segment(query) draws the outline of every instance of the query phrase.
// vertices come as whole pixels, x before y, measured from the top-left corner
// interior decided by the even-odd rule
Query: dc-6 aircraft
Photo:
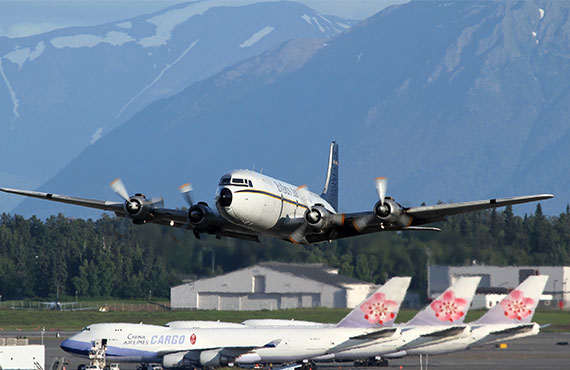
[[[327,173],[324,189],[320,195],[310,192],[305,185],[298,187],[259,173],[247,170],[234,170],[223,175],[216,190],[214,209],[204,202],[195,203],[192,197],[192,186],[188,184],[181,186],[180,190],[189,207],[188,211],[165,208],[162,198],[148,199],[141,193],[130,196],[121,180],[117,179],[111,183],[111,187],[125,202],[106,201],[33,191],[7,188],[0,188],[4,192],[82,206],[114,212],[118,217],[127,217],[137,224],[150,222],[193,230],[197,239],[203,233],[255,241],[259,241],[259,236],[269,236],[301,244],[309,244],[387,230],[423,230],[440,231],[424,225],[443,220],[447,216],[552,198],[552,194],[545,194],[405,208],[392,198],[386,196],[387,180],[382,177],[376,178],[375,185],[379,200],[370,211],[351,213],[338,213],[338,176],[339,160],[338,143],[331,142]]]
[[[411,279],[410,277],[394,277],[353,310],[335,326],[259,327],[225,323],[218,325],[212,322],[201,325],[197,322],[190,325],[176,325],[171,327],[139,324],[115,323],[92,324],[61,343],[61,348],[67,352],[87,357],[93,341],[99,340],[107,342],[106,356],[108,360],[123,362],[160,362],[166,368],[185,366],[216,367],[225,366],[231,363],[250,364],[255,363],[279,363],[304,360],[324,354],[332,348],[339,350],[355,348],[372,342],[376,343],[392,340],[400,335],[399,329],[390,326],[393,322],[405,295]]]

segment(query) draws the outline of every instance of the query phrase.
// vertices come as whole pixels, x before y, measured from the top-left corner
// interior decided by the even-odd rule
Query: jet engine
[[[192,361],[189,357],[189,351],[183,351],[181,352],[171,353],[163,356],[162,362],[163,368],[176,368],[193,365]]]
[[[230,363],[236,359],[234,357],[230,357],[222,354],[222,349],[213,349],[209,350],[201,351],[199,357],[199,365],[203,367],[213,367],[226,366]]]

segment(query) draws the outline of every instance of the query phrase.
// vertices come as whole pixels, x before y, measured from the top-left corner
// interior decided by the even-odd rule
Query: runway
[[[568,369],[570,362],[570,346],[556,343],[570,343],[570,333],[542,333],[537,336],[525,338],[507,343],[509,348],[501,349],[488,346],[445,355],[430,356],[427,362],[428,368],[441,369],[459,369],[463,370],[478,369],[507,369],[517,370],[526,369]],[[87,361],[77,357],[71,356],[60,349],[58,344],[73,333],[62,332],[60,338],[56,338],[55,333],[47,333],[44,337],[44,343],[46,347],[46,369],[49,370],[53,357],[64,356],[70,361],[66,369],[76,369],[79,364]],[[399,359],[390,359],[388,368],[403,369],[420,369],[419,356]],[[354,370],[352,363],[329,363],[317,366],[320,369]],[[41,340],[36,332],[18,332],[18,336],[26,336],[30,338],[30,344],[39,344]],[[121,369],[130,370],[136,370],[136,364],[121,364]],[[1,332],[2,336],[14,336],[15,333]],[[374,368],[357,367],[358,370],[365,370]],[[424,369],[427,363],[424,356],[423,361]]]

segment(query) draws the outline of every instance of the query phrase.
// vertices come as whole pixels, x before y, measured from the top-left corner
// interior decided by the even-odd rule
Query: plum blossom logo
[[[430,306],[435,312],[435,316],[441,321],[447,321],[452,322],[459,319],[465,315],[464,309],[465,309],[467,305],[467,300],[460,298],[456,298],[454,292],[448,289],[443,295],[441,300],[436,300],[432,302]]]
[[[193,334],[191,334],[190,339],[191,344],[194,345],[196,341],[196,336],[193,332]]]
[[[381,293],[375,293],[374,295],[360,306],[361,311],[365,313],[364,318],[369,322],[373,324],[377,323],[382,326],[386,321],[389,321],[395,318],[395,314],[394,312],[398,306],[397,302],[390,300],[386,300],[385,294]]]
[[[533,305],[535,301],[531,298],[525,297],[522,291],[518,290],[515,290],[510,293],[509,297],[506,298],[501,301],[500,304],[505,310],[504,315],[511,319],[521,320],[534,312],[530,309]]]

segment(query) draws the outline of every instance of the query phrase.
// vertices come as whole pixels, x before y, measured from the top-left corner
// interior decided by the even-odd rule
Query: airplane
[[[449,340],[417,347],[406,351],[407,355],[424,354],[441,354],[465,350],[475,346],[479,346],[501,342],[538,334],[540,330],[540,325],[531,321],[549,276],[545,275],[534,275],[527,278],[506,297],[479,319],[468,324],[471,328],[469,335]]]
[[[392,340],[379,343],[371,342],[357,348],[350,348],[346,350],[336,351],[332,349],[328,351],[326,355],[314,358],[318,361],[331,360],[353,360],[372,359],[385,354],[397,353],[407,348],[436,343],[453,338],[462,337],[469,334],[470,330],[468,325],[463,322],[481,278],[477,276],[461,277],[443,293],[417,314],[408,322],[396,327],[401,331],[401,335]]]
[[[164,208],[162,197],[148,199],[141,192],[129,197],[125,186],[119,177],[110,184],[112,189],[124,202],[105,201],[27,190],[0,188],[4,192],[114,212],[119,217],[130,218],[134,224],[154,223],[192,230],[197,239],[202,234],[211,234],[219,238],[223,236],[259,242],[259,236],[273,237],[297,244],[312,244],[381,231],[418,230],[441,231],[437,228],[424,225],[444,220],[447,216],[552,198],[553,194],[543,194],[414,207],[404,207],[386,195],[388,180],[384,177],[375,178],[375,187],[379,199],[371,211],[351,213],[338,213],[338,195],[339,145],[333,141],[330,146],[327,173],[324,189],[319,196],[303,185],[298,187],[260,173],[248,170],[234,170],[222,175],[215,194],[215,210],[205,202],[194,202],[192,195],[193,189],[191,184],[182,185],[179,190],[189,206],[188,210]]]
[[[106,356],[108,360],[118,362],[160,362],[166,369],[186,365],[209,367],[225,366],[230,363],[251,364],[262,362],[267,363],[281,363],[309,359],[324,353],[330,348],[350,348],[360,346],[372,341],[390,340],[400,334],[398,329],[389,326],[393,321],[403,300],[411,279],[410,277],[393,277],[354,309],[334,327],[250,327],[243,325],[236,327],[210,326],[193,328],[121,323],[106,323],[89,325],[80,332],[63,341],[60,346],[66,352],[85,357],[89,352],[93,341],[103,340],[107,343]]]

